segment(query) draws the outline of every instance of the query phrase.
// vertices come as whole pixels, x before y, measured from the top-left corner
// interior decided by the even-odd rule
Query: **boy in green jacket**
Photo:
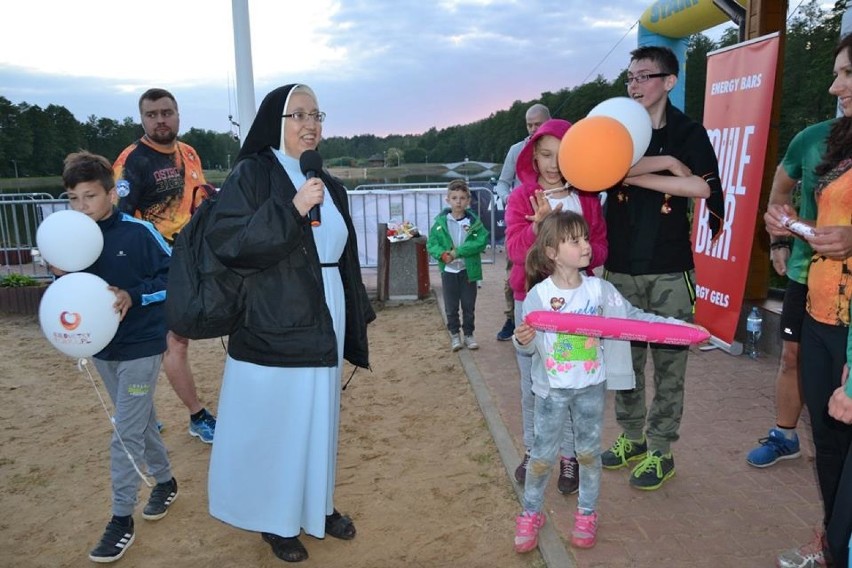
[[[441,273],[443,294],[448,330],[450,334],[452,351],[458,351],[464,346],[472,350],[479,347],[474,337],[475,305],[477,293],[477,282],[482,279],[481,261],[480,256],[486,247],[489,235],[481,221],[469,207],[472,193],[464,180],[454,180],[448,185],[446,201],[449,206],[436,216],[427,241],[427,249],[430,255],[438,260]],[[459,321],[459,305],[462,311],[463,323]],[[463,342],[460,334],[460,329],[464,334]]]

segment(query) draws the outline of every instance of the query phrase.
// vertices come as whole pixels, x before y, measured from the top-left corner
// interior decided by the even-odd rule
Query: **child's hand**
[[[64,275],[69,273],[67,272],[62,270],[52,265],[48,264],[48,268],[49,270],[54,276],[59,277],[63,276]]]
[[[522,324],[516,327],[514,333],[515,337],[519,344],[523,345],[527,345],[529,343],[535,338],[536,332],[535,328],[532,327],[525,323]]]
[[[448,264],[453,261],[455,257],[451,251],[446,251],[441,254],[440,260],[445,264]]]
[[[132,300],[128,292],[115,286],[110,286],[107,288],[116,295],[116,301],[113,306],[116,312],[120,314],[120,321],[124,319],[128,310],[132,307]]]
[[[543,221],[550,213],[557,212],[562,210],[562,203],[557,204],[555,209],[551,208],[550,203],[542,190],[537,190],[529,198],[533,211],[533,215],[528,215],[524,217],[533,224],[533,228],[537,233],[537,225]]]

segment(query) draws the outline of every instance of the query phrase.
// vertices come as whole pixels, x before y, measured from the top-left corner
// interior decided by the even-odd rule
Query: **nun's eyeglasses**
[[[296,122],[301,123],[305,123],[310,119],[317,123],[321,123],[325,120],[326,116],[326,112],[314,112],[308,113],[301,111],[297,111],[295,112],[281,115],[284,118],[293,118]]]

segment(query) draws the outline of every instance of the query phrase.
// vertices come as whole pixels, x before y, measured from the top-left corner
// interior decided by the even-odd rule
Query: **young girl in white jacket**
[[[606,389],[631,389],[634,383],[629,342],[609,340],[563,333],[537,331],[525,322],[515,329],[514,342],[518,350],[532,355],[532,375],[535,398],[534,421],[534,440],[524,488],[523,513],[516,518],[515,550],[521,554],[537,547],[538,530],[546,523],[542,510],[544,491],[557,456],[563,424],[567,418],[573,420],[576,452],[580,473],[578,504],[571,538],[572,546],[588,549],[596,544],[598,521],[596,510],[601,480],[601,434],[603,426]],[[541,310],[634,319],[651,322],[684,323],[679,320],[654,315],[632,307],[609,282],[582,272],[592,259],[588,225],[581,215],[571,212],[554,212],[537,225],[537,238],[526,259],[526,285],[529,290],[523,305],[523,314]]]

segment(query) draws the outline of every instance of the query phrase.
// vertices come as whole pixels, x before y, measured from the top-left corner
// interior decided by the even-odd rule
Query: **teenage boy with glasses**
[[[628,96],[644,106],[650,115],[653,129],[650,143],[644,157],[633,165],[623,183],[608,190],[606,214],[609,254],[605,264],[605,276],[633,306],[657,314],[692,322],[695,296],[690,217],[690,206],[693,199],[705,198],[710,212],[709,223],[714,239],[719,232],[724,214],[724,200],[716,156],[705,129],[672,105],[667,96],[678,80],[678,60],[669,48],[646,45],[633,51],[626,82]],[[635,462],[629,481],[633,488],[655,490],[676,473],[670,445],[678,439],[683,409],[684,385],[688,348],[650,344],[654,367],[655,397],[646,411],[644,370],[649,345],[632,347],[635,389],[616,392],[616,418],[623,432],[609,449],[602,454],[603,468],[619,469]]]

